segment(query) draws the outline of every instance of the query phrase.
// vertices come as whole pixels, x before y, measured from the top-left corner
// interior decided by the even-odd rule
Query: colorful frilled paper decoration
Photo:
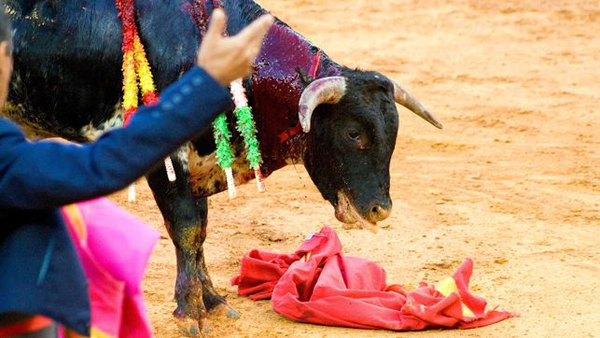
[[[133,0],[116,0],[116,4],[122,21],[122,27],[123,41],[122,45],[123,57],[123,63],[122,67],[123,75],[123,100],[122,105],[124,112],[124,120],[123,125],[126,126],[138,108],[138,96],[141,89],[143,105],[149,105],[154,104],[159,100],[153,80],[149,63],[147,59],[145,51],[140,39],[135,21]],[[169,181],[172,182],[176,180],[176,175],[171,158],[167,157],[164,162]],[[131,183],[128,192],[128,199],[130,202],[135,201],[135,183]]]
[[[222,112],[215,120],[213,124],[214,132],[214,136],[216,147],[216,154],[217,164],[224,170],[226,174],[229,198],[236,198],[236,190],[232,171],[232,167],[234,156],[230,145],[231,134],[228,128],[226,115]]]
[[[256,128],[251,109],[248,102],[243,85],[242,80],[238,79],[231,84],[231,90],[236,108],[234,112],[237,122],[237,129],[243,137],[246,153],[246,157],[250,165],[250,168],[254,170],[258,192],[265,192],[265,187],[264,180],[260,169],[260,165],[262,162],[262,158],[259,147],[259,143],[256,136]]]
[[[260,166],[262,159],[256,134],[256,129],[251,110],[249,106],[241,78],[230,83],[231,91],[236,108],[234,112],[237,121],[236,128],[238,132],[242,135],[247,159],[250,164],[250,168],[254,170],[257,186],[260,193],[265,191],[264,180],[261,173]],[[225,114],[221,114],[214,122],[214,136],[217,149],[217,164],[224,170],[226,174],[228,190],[230,198],[235,198],[236,194],[235,185],[231,166],[232,166],[234,158],[230,143],[231,134],[228,128],[227,121]]]

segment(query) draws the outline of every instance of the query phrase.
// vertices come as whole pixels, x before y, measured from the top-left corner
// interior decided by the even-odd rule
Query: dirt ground
[[[267,180],[268,193],[258,194],[253,183],[239,189],[239,198],[229,201],[226,192],[210,198],[209,233],[206,248],[208,266],[214,282],[242,316],[239,320],[212,318],[209,331],[213,337],[373,337],[396,336],[394,332],[350,329],[295,323],[274,313],[268,301],[257,302],[238,296],[228,280],[237,273],[241,256],[253,248],[289,253],[295,250],[306,236],[328,223],[339,232],[346,254],[372,259],[387,269],[389,282],[414,285],[421,280],[436,282],[452,273],[465,258],[472,257],[476,263],[471,289],[489,300],[490,305],[521,314],[517,317],[485,328],[463,331],[429,331],[400,334],[412,337],[600,337],[600,109],[600,2],[581,0],[519,0],[497,1],[458,0],[328,1],[306,0],[263,0],[259,2],[323,49],[337,61],[348,66],[380,71],[404,84],[445,123],[445,130],[439,131],[400,107],[401,124],[391,168],[393,213],[376,235],[364,230],[345,230],[335,219],[332,206],[323,200],[302,166],[284,168]],[[156,337],[179,337],[179,333],[171,314],[174,309],[175,255],[146,183],[139,184],[138,205],[127,204],[124,191],[112,198],[160,231],[165,236],[156,247],[143,285]]]

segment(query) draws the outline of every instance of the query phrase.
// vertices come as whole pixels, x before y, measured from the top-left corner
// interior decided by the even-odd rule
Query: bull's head
[[[304,162],[308,172],[325,199],[331,202],[335,209],[336,218],[345,224],[363,223],[367,222],[372,224],[385,219],[391,214],[392,202],[389,195],[390,179],[389,169],[391,157],[395,146],[398,128],[398,114],[394,102],[401,104],[440,129],[442,125],[411,95],[396,83],[378,73],[347,70],[338,76],[324,78],[311,82],[303,92],[300,100],[299,115],[303,130],[307,134],[307,145]]]

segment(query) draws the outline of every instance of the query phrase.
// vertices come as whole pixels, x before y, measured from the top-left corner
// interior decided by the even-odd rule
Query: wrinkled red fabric
[[[417,289],[410,291],[397,284],[387,286],[385,271],[375,263],[359,258],[341,255],[342,245],[336,233],[328,227],[324,227],[320,232],[305,240],[294,254],[277,254],[253,250],[242,258],[240,274],[232,279],[232,284],[238,286],[238,292],[255,300],[271,298],[273,310],[288,318],[302,322],[369,329],[418,330],[429,328],[473,328],[492,324],[511,317],[512,313],[497,311],[485,311],[486,301],[470,293],[468,287],[473,268],[473,260],[467,259],[453,275],[458,291],[445,296],[436,290],[434,286],[422,282]],[[470,309],[474,317],[463,314],[463,303]]]

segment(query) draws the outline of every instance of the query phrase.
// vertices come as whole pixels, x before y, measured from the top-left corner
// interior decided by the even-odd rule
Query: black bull
[[[411,96],[395,83],[379,73],[348,69],[334,62],[325,53],[278,20],[266,38],[251,77],[244,82],[255,117],[263,160],[262,172],[265,177],[288,163],[303,163],[321,193],[335,208],[337,218],[344,223],[367,222],[373,224],[389,216],[392,205],[389,195],[389,166],[397,135],[398,115],[394,102],[400,103],[438,127],[437,121]],[[6,0],[6,7],[14,24],[14,74],[9,97],[10,107],[4,113],[30,131],[41,136],[52,135],[83,142],[93,140],[104,131],[122,125],[122,111],[118,109],[122,92],[121,26],[114,0]],[[224,176],[215,163],[212,131],[208,127],[199,137],[172,155],[177,177],[176,182],[169,182],[162,165],[147,174],[147,179],[164,218],[167,229],[176,247],[178,272],[175,292],[178,305],[174,315],[180,318],[202,319],[207,312],[227,303],[214,289],[206,269],[203,248],[207,226],[207,197],[226,189]],[[184,71],[193,66],[208,16],[216,5],[223,6],[228,14],[228,33],[233,35],[266,11],[250,0],[213,2],[209,0],[136,1],[136,15],[142,41],[145,46],[159,92],[178,79]],[[233,167],[236,183],[241,185],[254,177],[244,158],[239,135],[234,132],[233,143],[237,158]]]

